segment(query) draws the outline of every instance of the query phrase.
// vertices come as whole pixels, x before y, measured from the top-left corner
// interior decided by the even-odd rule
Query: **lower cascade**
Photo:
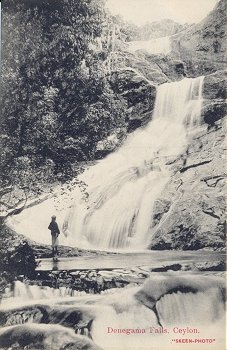
[[[152,211],[155,202],[160,196],[171,177],[171,171],[166,163],[175,159],[186,150],[191,135],[201,124],[201,114],[203,77],[196,78],[186,78],[179,82],[165,83],[158,87],[154,111],[151,122],[145,127],[132,133],[120,149],[85,172],[80,178],[88,185],[87,191],[89,195],[87,202],[80,200],[76,197],[73,205],[66,217],[63,227],[66,234],[72,237],[76,245],[83,245],[94,248],[122,248],[133,249],[137,248],[144,249],[148,244],[152,236]]]
[[[70,294],[58,289],[53,293],[52,288],[47,288],[43,286],[30,286],[19,281],[15,283],[13,295],[5,295],[1,304],[0,317],[0,325],[4,325],[0,332],[0,341],[1,345],[9,348],[18,343],[24,346],[36,345],[30,349],[67,349],[81,341],[88,343],[91,349],[111,349],[114,342],[118,345],[118,349],[130,348],[133,340],[134,348],[141,348],[141,340],[143,344],[143,349],[161,350],[165,344],[166,348],[176,349],[176,344],[170,341],[174,338],[191,338],[195,343],[195,350],[200,346],[199,342],[216,340],[214,344],[219,349],[224,348],[224,333],[220,338],[220,327],[224,324],[225,310],[225,280],[223,276],[195,274],[153,273],[151,277],[146,280],[143,285],[125,289],[116,289],[117,293],[111,293],[107,295],[88,295]]]

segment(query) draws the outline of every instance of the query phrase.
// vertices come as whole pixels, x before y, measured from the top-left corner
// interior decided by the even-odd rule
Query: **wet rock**
[[[92,350],[100,350],[102,349],[98,346],[91,340],[84,336],[78,335],[72,330],[68,328],[58,325],[31,324],[33,325],[19,325],[9,328],[3,329],[0,335],[0,340],[2,348],[24,349],[24,348],[33,350],[37,349],[41,349],[45,350],[52,349],[58,350],[62,349],[79,350],[85,349]]]
[[[202,119],[203,117],[204,122],[210,125],[214,125],[216,123],[215,122],[224,117],[227,115],[227,105],[225,101],[215,100],[214,101],[210,101],[205,103],[202,109],[201,113]]]
[[[180,264],[174,264],[170,265],[154,268],[151,269],[152,272],[165,272],[170,270],[174,271],[178,271],[182,269],[182,265]]]
[[[225,271],[226,269],[226,263],[223,261],[210,261],[212,262],[199,263],[195,263],[194,266],[197,270],[202,271]]]
[[[149,308],[153,310],[157,318],[157,321],[160,326],[159,308],[156,308],[156,304],[162,297],[180,292],[185,294],[188,293],[206,292],[210,289],[216,288],[223,297],[225,297],[225,279],[221,277],[213,276],[207,276],[203,274],[178,274],[159,273],[158,277],[155,281],[155,274],[145,281],[143,285],[135,295],[136,299],[140,301],[144,305]],[[175,304],[173,302],[173,310]],[[202,314],[202,319],[204,316]]]
[[[47,318],[46,317],[47,313],[46,308],[41,307],[37,305],[33,305],[35,306],[20,307],[0,312],[0,325],[3,326],[13,326],[18,324],[24,324],[28,322],[32,322],[36,323],[47,322]]]
[[[204,101],[201,114],[204,122],[210,125],[214,125],[219,119],[224,118],[227,114],[226,94],[227,88],[226,77],[227,79],[227,73],[224,71],[218,71],[213,74],[209,75],[204,78],[203,91],[203,95]]]
[[[51,287],[56,289],[67,288],[67,295],[76,293],[81,292],[92,294],[96,294],[111,289],[118,288],[122,288],[129,285],[134,284],[139,284],[143,283],[144,279],[148,277],[150,273],[150,268],[148,272],[142,268],[123,269],[107,270],[96,270],[70,271],[66,272],[54,271],[51,272],[45,271],[38,272],[34,281],[30,281],[30,283],[41,284],[42,286],[46,286]]]

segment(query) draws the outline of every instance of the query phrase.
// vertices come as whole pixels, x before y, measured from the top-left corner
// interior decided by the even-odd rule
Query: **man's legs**
[[[52,235],[52,255],[54,258],[55,254],[55,247],[56,239],[53,233]]]
[[[58,234],[56,234],[55,247],[56,256],[58,253]]]
[[[58,254],[58,236],[53,234],[52,235],[52,253],[53,257]]]

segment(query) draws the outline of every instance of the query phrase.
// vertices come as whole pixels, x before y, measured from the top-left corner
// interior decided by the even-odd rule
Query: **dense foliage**
[[[105,10],[102,0],[25,0],[21,1],[13,0],[4,0],[2,6],[3,10],[2,19],[3,24],[2,47],[3,51],[2,64],[2,95],[1,99],[2,121],[1,142],[3,151],[0,170],[2,185],[8,185],[13,181],[23,182],[31,179],[35,183],[38,170],[38,178],[44,181],[51,181],[59,174],[71,174],[72,164],[95,159],[96,142],[109,135],[114,128],[125,126],[126,107],[123,101],[111,89],[108,82],[108,72],[106,68],[109,53],[111,49],[107,41],[108,37],[109,18]]]

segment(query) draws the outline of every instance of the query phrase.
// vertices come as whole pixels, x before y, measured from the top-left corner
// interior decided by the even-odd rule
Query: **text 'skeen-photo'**
[[[227,0],[3,0],[0,4],[1,47],[0,54],[1,71],[0,170],[0,350],[226,350],[226,180],[227,50]]]

